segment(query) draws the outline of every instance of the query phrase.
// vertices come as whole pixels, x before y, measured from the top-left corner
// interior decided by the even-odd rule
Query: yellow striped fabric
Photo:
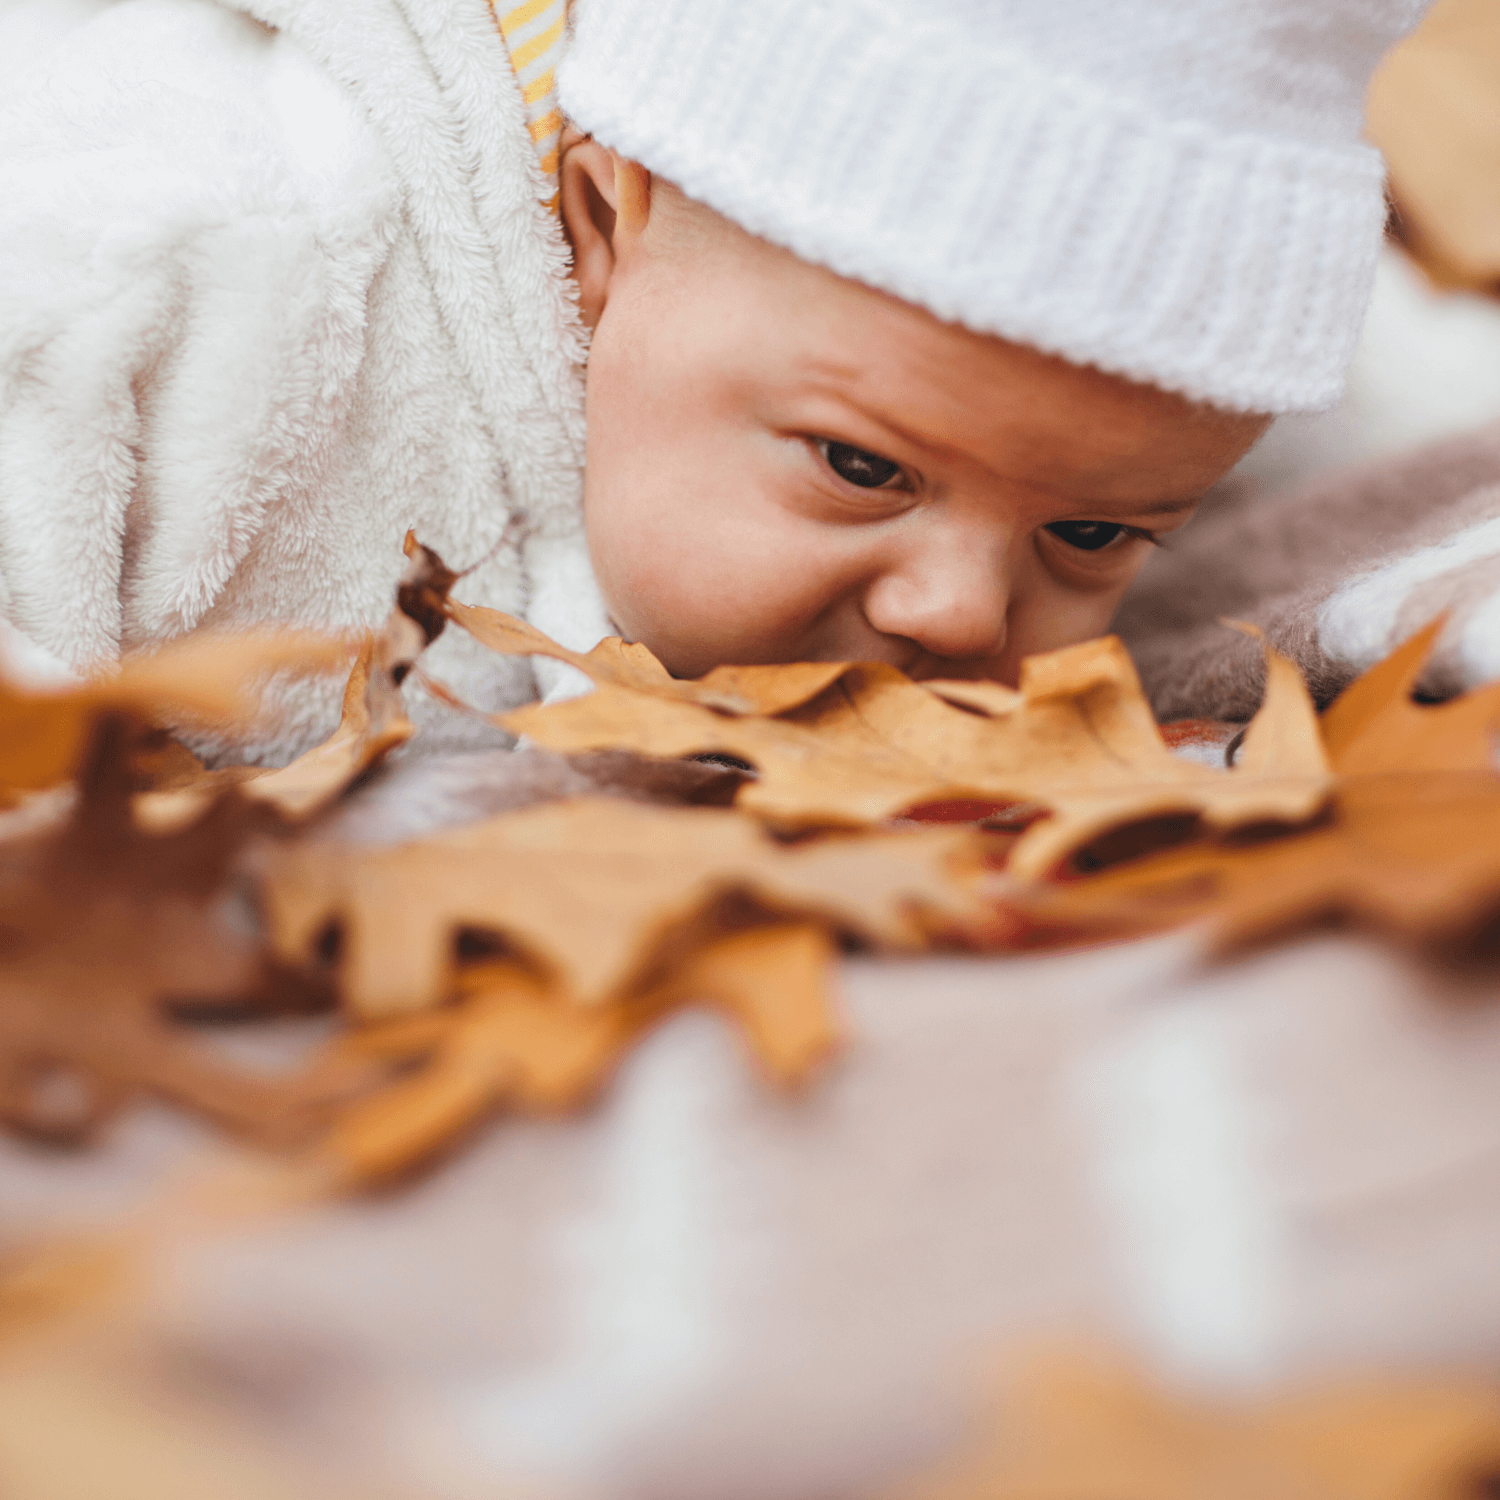
[[[555,70],[565,38],[568,0],[526,0],[510,9],[502,9],[507,0],[486,0],[510,55],[511,63],[522,91],[530,133],[538,149],[541,166],[554,189],[548,207],[557,211],[556,179],[559,144],[563,120],[557,104]]]

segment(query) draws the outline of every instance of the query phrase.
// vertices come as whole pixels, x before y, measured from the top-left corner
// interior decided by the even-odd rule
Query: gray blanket
[[[1247,719],[1259,704],[1263,672],[1255,644],[1218,623],[1224,617],[1252,621],[1301,666],[1321,703],[1434,617],[1447,611],[1449,621],[1421,688],[1440,698],[1500,677],[1500,423],[1404,455],[1337,472],[1267,497],[1233,476],[1210,495],[1196,519],[1154,553],[1116,618],[1116,627],[1134,654],[1159,718]]]

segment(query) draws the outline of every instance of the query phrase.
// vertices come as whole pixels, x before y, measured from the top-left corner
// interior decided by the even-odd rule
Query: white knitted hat
[[[576,0],[575,39],[558,75],[562,106],[580,127],[748,229],[810,260],[926,307],[943,318],[1232,409],[1276,413],[1323,408],[1337,399],[1367,301],[1384,214],[1382,162],[1360,138],[1366,84],[1380,56],[1419,16],[1427,0]]]

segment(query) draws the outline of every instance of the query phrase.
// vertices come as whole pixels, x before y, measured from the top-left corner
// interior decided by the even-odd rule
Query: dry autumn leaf
[[[585,673],[593,681],[671,701],[690,703],[728,715],[775,715],[797,707],[817,695],[850,669],[848,663],[804,663],[764,666],[721,666],[696,681],[674,679],[645,646],[610,637],[585,654],[560,646],[535,627],[499,611],[448,601],[445,614],[488,648],[508,655],[541,655],[566,662]]]
[[[406,1063],[422,1059],[421,1069],[344,1110],[318,1151],[314,1169],[338,1185],[384,1180],[411,1172],[502,1105],[527,1113],[572,1109],[598,1092],[634,1040],[673,1008],[686,1003],[712,1004],[735,1018],[765,1070],[780,1083],[798,1083],[835,1046],[839,1034],[826,991],[834,952],[825,931],[813,924],[773,924],[715,937],[685,958],[666,983],[642,995],[605,1005],[582,1006],[520,965],[503,962],[480,965],[462,977],[460,998],[454,1004],[356,1030],[339,1045],[358,1054]]]
[[[1176,849],[1046,891],[1020,904],[1023,917],[1060,931],[1130,933],[1210,915],[1214,946],[1228,949],[1329,921],[1351,922],[1450,950],[1488,943],[1500,905],[1500,778],[1492,771],[1495,727],[1500,721],[1500,688],[1488,687],[1443,704],[1419,705],[1410,696],[1443,622],[1435,622],[1354,683],[1327,711],[1320,727],[1337,779],[1331,818],[1311,829],[1283,838],[1244,844],[1204,842]]]
[[[332,738],[283,768],[246,783],[242,789],[248,801],[269,803],[292,819],[308,817],[348,788],[350,784],[412,735],[413,727],[405,714],[398,683],[383,649],[387,638],[379,636],[364,646],[352,669],[347,684],[340,723]]]
[[[151,722],[166,718],[227,725],[241,722],[254,712],[259,702],[258,685],[278,670],[325,671],[347,660],[348,643],[326,636],[289,634],[228,636],[205,634],[174,643],[151,655],[128,660],[91,681],[56,689],[30,689],[0,681],[0,797],[12,801],[17,793],[41,790],[69,779],[77,767],[92,724],[103,712],[124,711]]]
[[[456,577],[430,549],[421,547],[409,533],[405,546],[410,563],[398,587],[397,602],[381,631],[365,639],[352,666],[345,691],[340,722],[331,738],[279,770],[263,771],[245,768],[187,778],[172,790],[142,794],[135,803],[135,816],[141,827],[160,832],[181,826],[202,812],[225,785],[238,785],[248,800],[272,807],[292,821],[307,819],[323,809],[414,733],[402,702],[401,685],[423,649],[444,627],[441,603]]]
[[[1089,1353],[1055,1353],[1033,1359],[1004,1385],[990,1436],[927,1475],[887,1492],[890,1500],[1229,1500],[1473,1500],[1500,1469],[1500,1391],[1477,1381],[1432,1382],[1365,1380],[1257,1402],[1176,1399],[1142,1381],[1130,1368]]]
[[[1386,159],[1402,238],[1438,284],[1494,289],[1500,282],[1500,15],[1492,0],[1437,0],[1421,26],[1393,49],[1372,80],[1368,101],[1368,131]]]
[[[1360,778],[1339,785],[1333,820],[1312,830],[1242,846],[1201,841],[1027,895],[1011,890],[1006,894],[1032,926],[1064,937],[1085,934],[1129,935],[1210,917],[1212,947],[1222,952],[1325,923],[1353,923],[1419,943],[1451,950],[1487,946],[1500,905],[1500,791],[1486,772]]]
[[[392,749],[406,741],[413,731],[390,673],[375,666],[380,641],[374,638],[365,643],[354,663],[346,687],[340,724],[331,738],[281,769],[269,771],[241,768],[184,777],[184,784],[169,790],[146,791],[135,798],[132,815],[142,829],[159,833],[182,827],[201,815],[227,786],[236,786],[247,801],[268,806],[292,821],[306,819],[329,804]]]
[[[412,731],[401,704],[399,682],[431,635],[399,606],[382,632],[367,641],[350,672],[340,726],[329,741],[278,772],[207,772],[144,725],[109,708],[123,701],[151,717],[166,715],[224,726],[256,710],[255,683],[275,669],[322,670],[348,657],[348,642],[328,637],[199,638],[125,666],[111,679],[66,692],[36,695],[0,688],[0,716],[40,733],[28,759],[15,753],[9,765],[13,785],[45,782],[77,761],[77,738],[92,729],[94,738],[70,821],[0,842],[0,923],[25,938],[8,944],[0,964],[0,1116],[11,1128],[56,1139],[86,1138],[138,1094],[155,1093],[250,1136],[291,1139],[311,1129],[331,1094],[368,1080],[369,1072],[276,1080],[238,1073],[217,1063],[164,1014],[167,1003],[278,1003],[269,986],[264,942],[237,863],[255,831],[277,832],[323,808]],[[421,607],[424,590],[445,593],[453,578],[424,548],[415,552],[400,595]],[[133,794],[143,763],[141,744],[179,785],[174,790]]]
[[[731,898],[746,898],[772,914],[816,917],[834,927],[894,947],[921,947],[931,927],[977,923],[985,913],[969,878],[976,836],[961,830],[896,831],[783,845],[733,810],[655,807],[610,800],[581,799],[529,809],[386,851],[294,846],[276,851],[265,881],[266,908],[277,953],[285,962],[304,962],[338,930],[339,985],[352,1013],[374,1019],[441,1002],[454,981],[459,939],[470,932],[499,939],[583,1004],[606,1002],[654,981]]]
[[[1379,773],[1428,773],[1450,771],[1487,771],[1495,768],[1497,736],[1500,731],[1500,684],[1487,686],[1439,704],[1418,704],[1412,694],[1446,620],[1439,618],[1417,633],[1343,692],[1327,710],[1320,725],[1331,766],[1342,778]]]
[[[420,1070],[343,1111],[316,1153],[312,1170],[338,1184],[384,1180],[405,1174],[451,1144],[504,1103],[523,1109],[565,1108],[581,1101],[600,1082],[646,1020],[643,1011],[622,1005],[586,1008],[559,1001],[548,984],[517,964],[486,964],[464,984],[465,994],[452,1005],[354,1030],[339,1045],[347,1051],[398,1062],[423,1061]]]
[[[264,992],[263,938],[245,918],[223,920],[235,897],[231,866],[257,822],[285,838],[411,732],[400,705],[399,683],[446,622],[446,595],[455,577],[434,554],[408,539],[409,568],[387,627],[367,644],[350,676],[341,724],[333,739],[279,773],[205,772],[187,757],[166,755],[164,775],[185,784],[165,794],[129,795],[144,729],[121,720],[102,721],[75,817],[60,833],[8,840],[13,916],[31,940],[9,956],[3,1013],[4,1105],[11,1127],[71,1140],[87,1136],[138,1092],[156,1093],[250,1134],[294,1137],[312,1126],[313,1106],[352,1075],[335,1067],[292,1081],[245,1079],[215,1064],[164,1017],[164,1001],[243,1001]],[[708,997],[735,1009],[755,1032],[769,1070],[786,1075],[807,1062],[797,1057],[829,1034],[821,984],[810,983],[808,954],[827,950],[822,929],[770,927],[728,936],[692,930],[694,917],[711,923],[716,902],[742,889],[792,900],[827,876],[845,888],[813,894],[812,906],[891,940],[918,940],[905,909],[908,896],[951,919],[975,913],[923,859],[955,835],[890,835],[902,852],[872,875],[843,847],[783,851],[749,822],[726,813],[704,839],[675,825],[667,848],[650,849],[660,826],[616,828],[608,807],[574,832],[596,854],[617,865],[643,842],[656,893],[682,898],[681,922],[638,902],[641,932],[619,922],[597,947],[622,955],[637,938],[674,973],[634,1007],[643,1016],[670,1003],[674,983],[703,981]],[[430,1102],[488,1047],[493,1072],[462,1107],[472,1114],[503,1081],[495,1036],[536,1038],[537,1025],[519,1031],[515,1000],[473,996],[443,1016],[458,1023],[425,1087]],[[496,855],[546,862],[545,851],[525,848],[532,826],[516,822],[493,852],[474,830],[412,858],[493,868]],[[237,687],[180,690],[181,664],[152,662],[153,681],[166,705],[241,705]],[[545,934],[562,954],[592,907],[562,897]],[[737,701],[748,707],[787,702],[786,684],[751,674]],[[728,780],[722,771],[639,761],[645,779]],[[403,1006],[445,995],[447,965],[441,960],[417,992],[398,995]],[[404,909],[393,926],[397,946],[420,953],[421,937]],[[818,667],[792,695],[816,691],[830,669]],[[605,768],[605,780],[641,781],[627,766]],[[371,1100],[370,1118],[393,1117],[390,1104]],[[599,869],[599,899],[607,906],[610,872]],[[590,985],[588,963],[563,978]],[[564,840],[559,852],[565,865],[579,853]],[[618,671],[631,670],[632,654],[619,652]],[[64,935],[65,922],[76,922],[83,939]]]
[[[229,869],[261,816],[231,792],[190,826],[159,837],[141,831],[133,823],[127,762],[134,726],[121,715],[98,719],[80,778],[78,804],[64,827],[0,842],[0,926],[6,934],[0,976],[0,1123],[54,1141],[86,1138],[135,1096],[146,1093],[169,1099],[245,1134],[265,1138],[293,1136],[314,1124],[313,1100],[302,1086],[246,1074],[221,1065],[166,1018],[166,1003],[239,1002],[262,991],[265,977],[263,945],[246,911],[237,906]]]
[[[257,801],[286,828],[331,803],[408,732],[399,683],[451,618],[499,650],[557,655],[601,684],[589,698],[512,715],[516,727],[581,736],[581,748],[659,756],[718,753],[750,759],[761,771],[732,810],[638,806],[587,798],[514,812],[392,849],[290,840],[261,852],[262,899],[276,957],[326,974],[331,953],[347,1011],[366,1022],[408,1017],[362,1033],[365,1054],[426,1062],[419,1072],[357,1107],[345,1156],[372,1172],[397,1170],[499,1103],[541,1108],[548,1076],[564,1098],[587,1094],[649,1017],[693,985],[741,1016],[772,1074],[796,1073],[828,1038],[827,1009],[809,955],[836,932],[912,949],[943,935],[1016,940],[979,897],[982,841],[967,830],[870,830],[869,822],[941,798],[1038,804],[1049,813],[1018,841],[1009,879],[1044,873],[1102,833],[1181,813],[1214,830],[1308,818],[1326,799],[1328,767],[1309,699],[1293,666],[1269,652],[1268,693],[1231,774],[1181,762],[1168,752],[1120,644],[1105,640],[1026,662],[1020,692],[987,682],[914,683],[888,667],[833,664],[720,669],[697,682],[674,682],[644,648],[609,640],[585,655],[567,651],[512,618],[448,601],[455,574],[409,537],[410,565],[390,620],[357,661],[335,738],[284,771],[263,775],[226,800],[204,789],[157,800],[184,849],[222,822],[244,821]],[[193,932],[153,968],[161,923],[181,920],[185,895],[134,875],[146,833],[99,832],[108,799],[94,789],[80,814],[99,874],[80,903],[77,870],[41,881],[82,911],[96,946],[74,944],[85,970],[113,942],[132,990],[110,1013],[124,1028],[116,1069],[88,1049],[52,1047],[85,1081],[76,1121],[47,1124],[34,1116],[58,1065],[34,1044],[43,1012],[12,1006],[11,1024],[42,1063],[15,1072],[29,1129],[84,1130],[142,1086],[251,1127],[267,1110],[213,1081],[195,1083],[182,1037],[159,1019],[158,1004],[205,946]],[[1268,854],[1201,843],[1177,852],[1170,867],[1144,862],[1066,891],[1064,926],[1145,928],[1199,909],[1210,865],[1227,935],[1258,931],[1328,907],[1328,893],[1382,868],[1379,858],[1347,841],[1316,861],[1316,890],[1290,853],[1309,840],[1270,845],[1288,862],[1264,888],[1225,873],[1240,858],[1253,877]],[[1421,660],[1416,647],[1341,699],[1324,726],[1337,764],[1369,754],[1397,711],[1445,729],[1449,758],[1473,763],[1489,722],[1476,708],[1415,709],[1405,698]],[[1417,924],[1460,912],[1452,889],[1480,890],[1480,852],[1443,887],[1386,882],[1385,902]],[[242,965],[227,987],[245,994],[261,938],[243,930],[214,959]],[[775,825],[855,824],[861,831],[781,843],[739,808]],[[1380,819],[1385,839],[1431,836],[1432,815]],[[63,945],[42,920],[29,963],[57,967]],[[227,878],[221,863],[198,873],[194,897],[205,912]],[[308,1097],[306,1085],[269,1085],[275,1098]],[[465,949],[505,956],[476,970]],[[172,837],[148,845],[168,868]],[[508,977],[476,990],[475,972]],[[10,841],[12,857],[47,843]],[[59,1037],[79,1021],[58,1011]],[[1387,720],[1367,708],[1373,690]],[[1454,816],[1481,827],[1466,805]]]
[[[471,606],[449,605],[450,616],[495,650],[559,656],[593,677],[596,690],[582,698],[522,709],[500,717],[505,726],[557,751],[625,748],[652,756],[726,755],[749,762],[759,773],[736,804],[782,829],[881,822],[922,804],[959,799],[1039,806],[1052,815],[1034,824],[1011,853],[1012,869],[1022,877],[1048,873],[1074,849],[1111,829],[1172,815],[1189,815],[1218,830],[1268,822],[1299,823],[1315,815],[1327,799],[1328,779],[1311,703],[1297,670],[1273,654],[1268,694],[1236,772],[1220,772],[1173,757],[1156,726],[1127,653],[1113,637],[1029,659],[1023,664],[1020,693],[991,683],[916,683],[889,666],[808,664],[785,667],[721,668],[696,683],[674,682],[639,648],[608,641],[586,656],[563,650],[529,626]]]

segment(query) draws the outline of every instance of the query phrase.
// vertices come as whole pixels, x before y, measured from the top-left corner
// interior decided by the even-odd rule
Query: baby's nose
[[[999,654],[1005,643],[1009,588],[1002,568],[982,549],[940,561],[930,558],[882,573],[867,588],[863,609],[868,623],[881,634],[913,640],[932,656],[957,659],[981,658]]]

